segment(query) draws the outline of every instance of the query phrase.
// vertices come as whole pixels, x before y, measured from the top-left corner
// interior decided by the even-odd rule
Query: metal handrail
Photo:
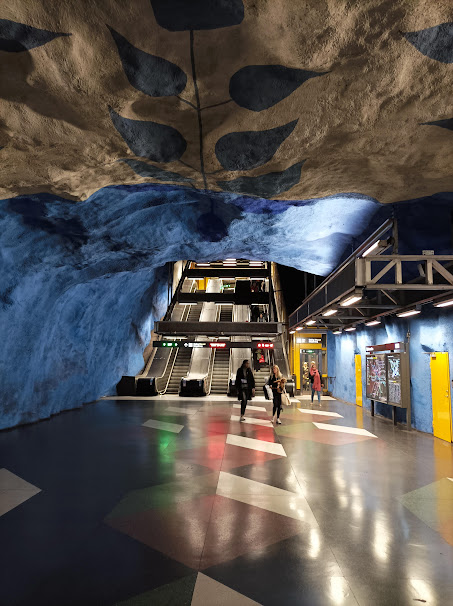
[[[156,388],[158,392],[159,396],[165,394],[166,390],[167,390],[169,381],[172,373],[174,364],[176,360],[177,354],[179,350],[177,349],[173,349],[170,354],[163,374],[160,377],[156,378]],[[173,360],[171,369],[169,374],[167,380],[166,384],[163,390],[159,390],[157,386],[157,382],[164,377],[168,368],[169,363],[172,358],[173,355]]]
[[[159,395],[161,395],[165,394],[172,375],[177,356],[179,352],[179,347],[175,352],[170,372],[168,376],[166,384],[164,389],[160,392],[159,391]],[[190,312],[191,307],[190,305],[186,305],[182,315],[182,321],[187,321],[188,316]],[[168,367],[171,358],[171,354],[170,356],[166,366],[165,371],[162,376],[164,376]]]

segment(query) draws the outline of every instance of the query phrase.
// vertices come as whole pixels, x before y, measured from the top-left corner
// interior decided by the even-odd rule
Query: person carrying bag
[[[286,383],[285,379],[281,380],[283,381],[282,385],[283,389],[281,396],[282,405],[291,406],[291,403],[290,398],[288,394],[284,385],[284,383]]]
[[[272,388],[273,406],[273,417],[272,422],[274,422],[276,416],[276,423],[281,425],[280,416],[282,404],[282,397],[284,389],[284,384],[285,380],[282,375],[278,366],[274,365],[272,368],[272,372],[266,384]]]

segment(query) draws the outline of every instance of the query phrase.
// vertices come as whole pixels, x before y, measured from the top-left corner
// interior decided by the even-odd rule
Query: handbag
[[[272,400],[273,398],[272,388],[268,385],[266,384],[264,387],[267,394],[267,399]]]
[[[283,391],[281,395],[282,405],[291,406],[291,402],[289,397],[286,391]]]

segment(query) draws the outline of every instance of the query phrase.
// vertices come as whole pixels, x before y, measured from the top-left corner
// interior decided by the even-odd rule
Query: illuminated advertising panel
[[[387,403],[387,383],[386,360],[386,354],[376,354],[366,356],[366,397],[372,400]]]

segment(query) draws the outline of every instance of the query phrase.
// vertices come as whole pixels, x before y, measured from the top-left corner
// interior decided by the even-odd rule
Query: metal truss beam
[[[380,290],[390,290],[441,291],[453,289],[453,273],[441,263],[453,264],[453,255],[434,255],[430,256],[416,255],[382,255],[362,257],[355,260],[356,280],[356,286]],[[403,276],[406,272],[413,277],[415,271],[422,274],[417,280],[404,280]],[[379,263],[377,273],[372,272]],[[386,283],[380,282],[386,276]],[[383,262],[387,263],[382,267]]]

